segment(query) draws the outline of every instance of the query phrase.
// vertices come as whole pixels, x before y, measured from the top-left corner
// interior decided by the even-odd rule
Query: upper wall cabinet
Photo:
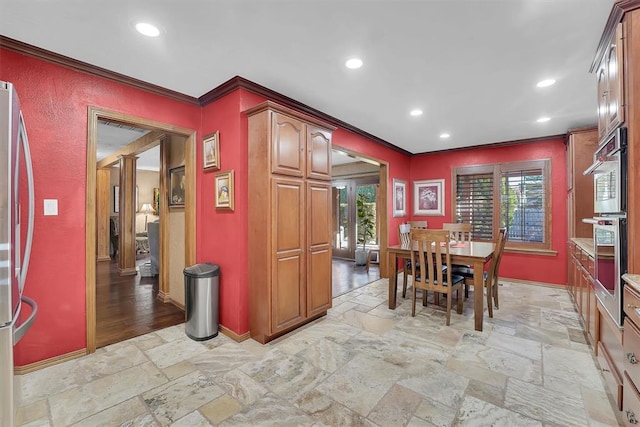
[[[331,180],[331,131],[307,123],[285,114],[274,112],[272,116],[272,127],[273,131],[272,146],[272,173],[300,177],[305,177],[314,179]]]
[[[623,23],[619,23],[612,35],[597,72],[598,104],[598,120],[599,140],[601,141],[611,133],[616,128],[624,122],[625,118],[624,106],[623,71]]]

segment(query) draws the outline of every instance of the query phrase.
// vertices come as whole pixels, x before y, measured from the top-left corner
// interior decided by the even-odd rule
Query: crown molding
[[[604,29],[593,60],[589,70],[592,74],[596,71],[609,47],[610,41],[613,37],[617,26],[622,20],[625,13],[630,12],[640,7],[640,0],[620,0],[613,6]]]
[[[261,96],[280,105],[317,118],[334,126],[348,131],[363,137],[402,154],[409,156],[414,154],[352,125],[284,95],[239,76],[235,76],[199,98],[200,105],[204,106],[238,89],[243,89]]]
[[[509,141],[497,142],[479,145],[455,148],[419,153],[414,154],[414,156],[419,156],[446,153],[460,151],[479,149],[492,148],[505,147],[514,145],[518,145],[530,143],[541,142],[556,139],[561,139],[564,141],[566,134],[557,134],[553,135]]]
[[[105,79],[133,87],[165,97],[190,104],[198,105],[198,100],[193,97],[133,78],[62,55],[43,49],[0,35],[0,47],[21,54],[55,64],[77,71],[100,77]]]

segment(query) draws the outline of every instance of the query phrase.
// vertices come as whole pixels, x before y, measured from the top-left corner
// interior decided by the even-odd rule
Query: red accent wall
[[[429,179],[445,179],[445,216],[413,217],[411,219],[427,219],[429,228],[441,228],[444,222],[452,222],[452,169],[456,167],[487,164],[492,163],[522,161],[540,159],[551,159],[551,187],[552,249],[558,252],[557,256],[547,256],[505,252],[500,267],[500,275],[504,277],[566,285],[567,272],[566,257],[567,224],[566,217],[566,184],[565,149],[562,137],[538,142],[488,148],[480,148],[416,156],[411,159],[411,181]],[[412,205],[409,212],[413,212]],[[412,200],[412,187],[410,191]]]
[[[196,258],[198,262],[213,262],[220,265],[220,323],[238,335],[249,331],[248,316],[248,172],[247,119],[243,112],[266,99],[242,88],[202,108],[170,99],[87,74],[35,59],[0,48],[0,79],[14,83],[19,94],[29,135],[35,172],[36,212],[33,251],[25,293],[39,303],[40,313],[33,327],[15,349],[16,365],[21,366],[86,348],[85,234],[87,114],[89,106],[104,108],[198,131],[197,166],[202,164],[201,137],[217,130],[220,134],[220,171],[235,170],[235,212],[214,210],[214,171],[197,170],[197,225]],[[566,239],[564,148],[561,139],[519,146],[469,150],[447,153],[410,157],[343,129],[337,129],[333,135],[333,147],[346,149],[388,164],[388,188],[392,187],[393,177],[407,181],[407,217],[397,218],[392,217],[392,199],[388,199],[389,244],[397,244],[397,229],[399,224],[411,218],[411,181],[444,177],[446,184],[446,217],[428,217],[429,227],[438,227],[450,218],[451,202],[451,168],[456,166],[540,158],[552,158],[553,208],[553,248],[559,252],[557,258],[506,253],[501,268],[502,276],[564,284],[566,275],[564,243]],[[44,198],[59,200],[59,216],[42,216]]]
[[[157,121],[198,130],[200,123],[200,107],[180,102],[32,58],[0,48],[0,79],[14,83],[20,99],[29,139],[34,169],[35,197],[35,226],[32,254],[24,293],[38,302],[40,312],[32,328],[15,348],[15,364],[21,366],[86,348],[85,236],[87,119],[89,106],[99,107],[147,118]],[[43,199],[58,199],[59,216],[43,216]],[[26,191],[22,191],[22,197],[26,197]]]

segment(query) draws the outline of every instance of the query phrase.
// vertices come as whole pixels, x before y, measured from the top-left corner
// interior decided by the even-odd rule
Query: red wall
[[[12,52],[0,48],[0,80],[9,81],[15,85],[20,98],[30,143],[35,176],[35,225],[32,255],[24,293],[38,302],[40,311],[34,325],[15,349],[15,363],[19,366],[86,348],[85,253],[86,159],[88,106],[95,106],[192,129],[200,129],[200,112],[198,106],[186,104]],[[59,216],[43,216],[43,199],[58,199]]]
[[[566,284],[566,242],[567,236],[566,207],[566,185],[565,150],[562,137],[539,142],[519,144],[510,146],[472,149],[416,156],[411,159],[411,181],[429,179],[445,179],[445,216],[413,217],[411,219],[427,219],[429,228],[441,228],[444,222],[452,222],[452,169],[456,167],[493,163],[521,161],[539,159],[551,159],[551,174],[552,198],[551,202],[552,234],[552,249],[558,252],[557,256],[535,255],[505,252],[500,267],[500,275],[504,277],[558,284]],[[411,205],[409,213],[413,212]],[[411,200],[413,196],[411,187]]]
[[[31,330],[15,349],[16,365],[20,366],[86,348],[85,236],[87,115],[89,106],[104,108],[198,131],[197,164],[202,165],[201,137],[218,129],[220,136],[220,171],[235,170],[235,212],[214,210],[214,178],[216,171],[197,171],[197,228],[196,257],[198,262],[213,262],[220,265],[220,323],[237,334],[248,332],[248,183],[247,119],[243,112],[266,99],[245,90],[238,90],[201,108],[28,57],[0,48],[0,79],[15,83],[20,97],[29,135],[35,172],[36,210],[33,252],[25,292],[39,303],[40,313]],[[429,227],[437,227],[450,219],[451,193],[451,168],[456,166],[540,158],[552,158],[553,218],[561,218],[553,224],[553,248],[559,251],[557,258],[506,253],[501,268],[502,276],[564,284],[566,275],[564,243],[566,239],[564,149],[561,139],[520,146],[468,150],[449,153],[410,157],[343,129],[337,129],[333,135],[333,147],[346,149],[389,164],[387,186],[391,188],[393,177],[408,181],[407,218],[392,218],[392,199],[388,200],[389,244],[397,244],[397,226],[411,217],[411,181],[421,179],[446,178],[446,217],[428,217]],[[44,217],[42,213],[44,198],[59,200],[59,215]]]

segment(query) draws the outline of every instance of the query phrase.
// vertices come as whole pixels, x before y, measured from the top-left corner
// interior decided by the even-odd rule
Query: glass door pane
[[[333,250],[333,255],[339,257],[352,258],[352,252],[353,250],[350,237],[351,223],[350,216],[349,189],[349,185],[338,185],[333,188],[334,201],[335,203],[333,207],[334,213],[334,227]]]

